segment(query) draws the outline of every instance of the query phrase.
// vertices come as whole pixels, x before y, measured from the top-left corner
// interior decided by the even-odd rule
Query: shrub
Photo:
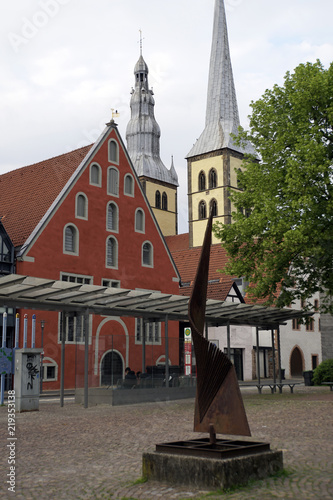
[[[321,385],[323,381],[324,382],[333,382],[333,359],[328,359],[319,364],[319,366],[314,370],[313,377],[313,383],[316,385]]]

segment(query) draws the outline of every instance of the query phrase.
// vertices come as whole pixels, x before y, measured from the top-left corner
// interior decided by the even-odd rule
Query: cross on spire
[[[140,44],[140,55],[142,56],[143,40],[144,38],[142,36],[142,31],[143,30],[139,29],[140,34],[140,38],[139,42]]]

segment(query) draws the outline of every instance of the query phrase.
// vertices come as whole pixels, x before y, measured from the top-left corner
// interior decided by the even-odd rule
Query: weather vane
[[[112,114],[112,119],[116,118],[114,117],[119,117],[120,115],[120,113],[118,113],[118,110],[114,110],[114,108],[111,108]]]

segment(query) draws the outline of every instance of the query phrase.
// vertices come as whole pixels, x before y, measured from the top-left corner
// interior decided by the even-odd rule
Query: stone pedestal
[[[238,485],[245,485],[251,480],[259,480],[275,474],[283,469],[283,458],[282,451],[266,451],[266,452],[226,459],[214,459],[203,457],[183,456],[179,455],[155,452],[143,454],[143,459],[142,472],[144,477],[164,482],[213,489],[223,489],[232,487]]]

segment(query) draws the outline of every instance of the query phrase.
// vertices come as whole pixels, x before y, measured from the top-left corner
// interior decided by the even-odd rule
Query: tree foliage
[[[333,382],[333,359],[328,359],[324,361],[322,361],[319,365],[314,371],[313,376],[313,383],[316,385],[320,385],[324,382]]]
[[[230,197],[235,208],[232,225],[215,224],[214,231],[229,254],[229,263],[224,270],[233,275],[243,276],[253,284],[251,291],[253,297],[266,299],[266,303],[281,306],[292,304],[295,299],[303,299],[311,309],[310,299],[315,292],[321,292],[325,298],[323,310],[333,313],[333,104],[333,62],[327,70],[319,62],[299,65],[292,74],[288,72],[285,77],[283,86],[275,85],[272,90],[267,90],[259,100],[251,103],[252,111],[249,132],[240,128],[237,143],[251,142],[258,156],[247,157],[243,162],[244,170],[238,174],[241,190],[231,192]]]

